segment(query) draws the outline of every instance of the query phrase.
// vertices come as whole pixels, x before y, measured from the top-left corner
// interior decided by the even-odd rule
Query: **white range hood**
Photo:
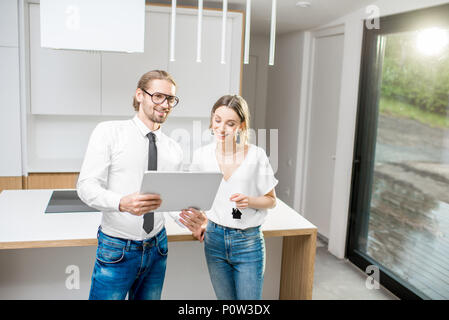
[[[121,52],[144,52],[145,12],[145,0],[40,0],[41,46],[45,48]]]

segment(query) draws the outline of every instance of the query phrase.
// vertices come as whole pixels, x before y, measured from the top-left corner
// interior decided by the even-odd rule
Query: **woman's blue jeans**
[[[98,245],[95,264],[93,272],[89,300],[125,300],[127,293],[130,300],[153,300],[160,299],[165,276],[167,255],[168,251],[166,230],[164,229],[151,239],[140,241],[136,241],[117,238],[109,236],[98,230]]]
[[[254,300],[262,298],[265,262],[265,244],[263,235],[260,226],[243,230],[224,227],[209,221],[206,229],[204,249],[210,277],[217,299],[222,300]]]

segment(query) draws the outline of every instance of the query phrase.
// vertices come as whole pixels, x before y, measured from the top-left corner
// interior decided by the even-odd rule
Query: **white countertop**
[[[96,240],[96,234],[101,221],[101,212],[65,213],[44,213],[53,190],[46,190],[5,190],[0,193],[0,248],[9,248],[8,243],[55,241],[80,240]],[[276,208],[270,209],[266,221],[262,227],[265,236],[286,236],[310,233],[311,229],[317,228],[278,198]],[[178,236],[188,236],[192,233],[186,228],[182,228],[167,216],[166,221],[166,228],[169,241],[177,241],[188,240]],[[10,247],[29,247],[16,245]],[[49,246],[59,246],[57,244]]]

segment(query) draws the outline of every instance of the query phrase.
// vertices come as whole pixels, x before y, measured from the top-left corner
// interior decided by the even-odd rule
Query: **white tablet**
[[[203,210],[209,210],[212,206],[214,200],[219,186],[222,180],[223,174],[216,172],[174,172],[152,171],[146,171],[143,178],[140,191],[142,193],[149,193],[160,194],[162,201],[161,206],[156,210],[157,212],[174,211],[179,211],[191,207]]]

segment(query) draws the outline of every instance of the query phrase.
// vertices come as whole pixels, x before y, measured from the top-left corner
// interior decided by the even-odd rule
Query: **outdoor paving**
[[[370,215],[367,227],[366,253],[419,290],[427,297],[433,299],[449,299],[449,130],[429,127],[413,120],[385,116],[381,115],[379,119],[375,166],[373,180]]]

